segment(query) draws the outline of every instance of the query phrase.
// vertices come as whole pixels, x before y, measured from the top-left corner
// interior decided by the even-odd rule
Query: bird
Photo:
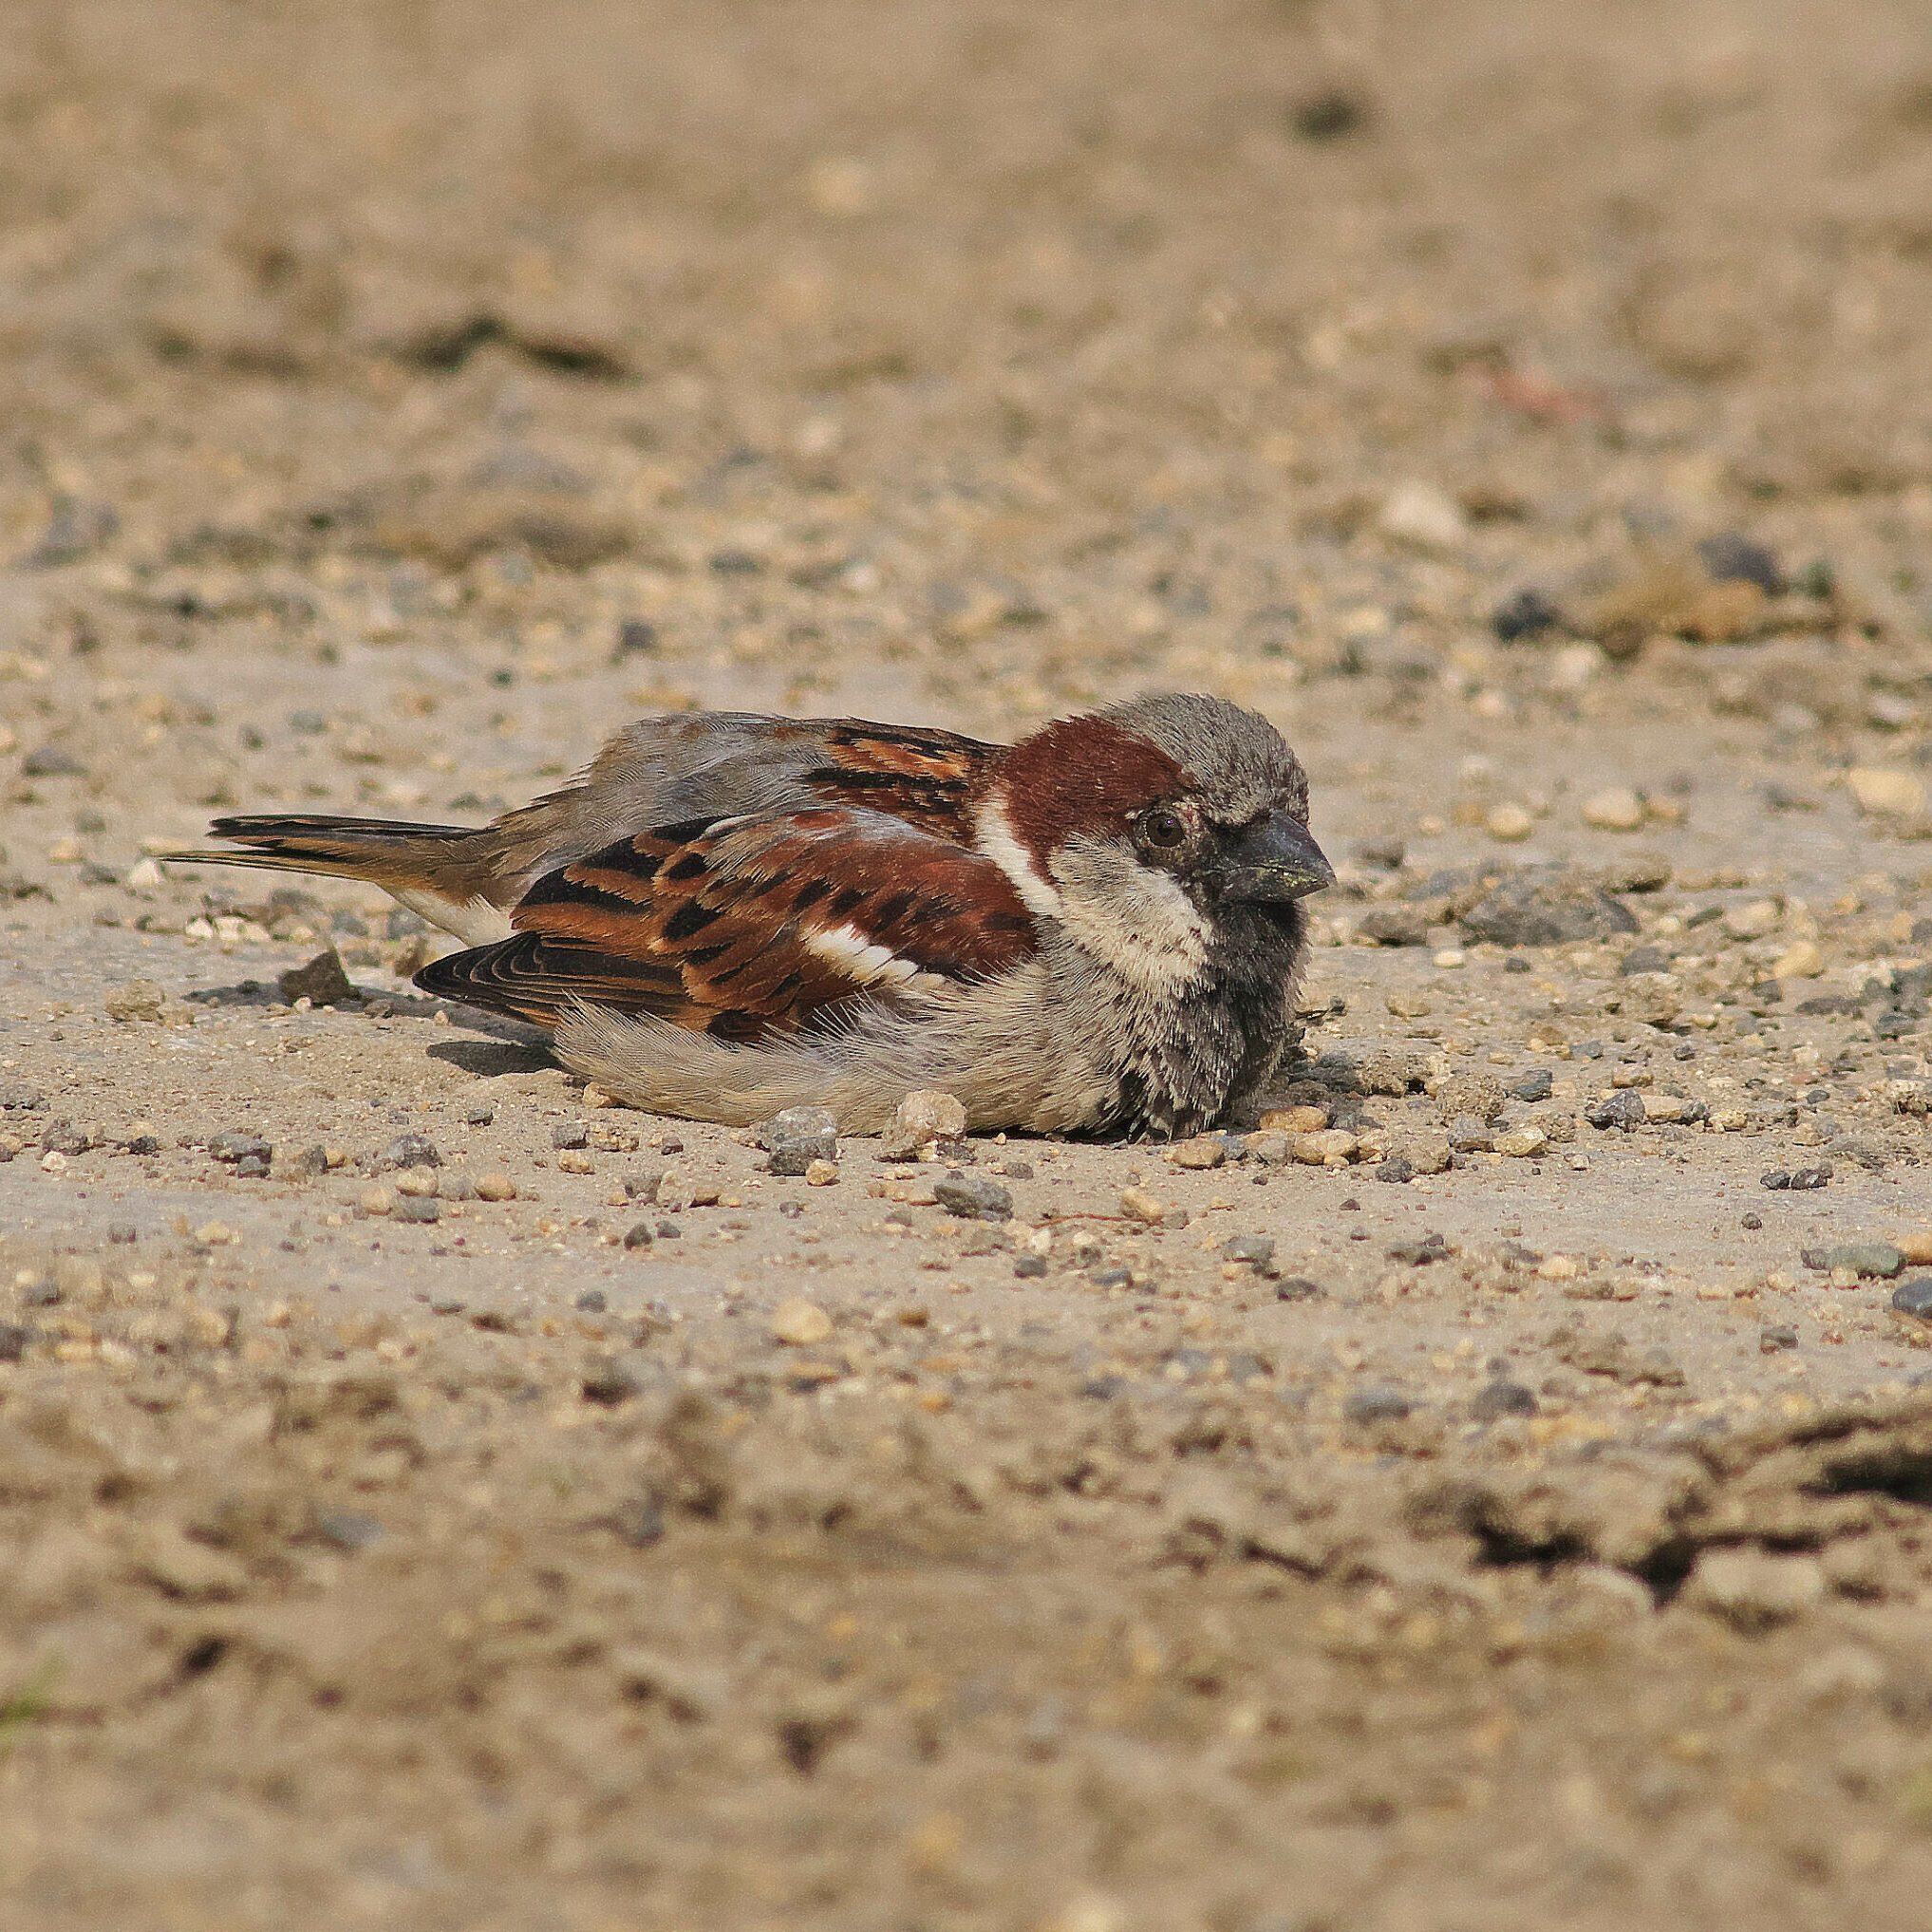
[[[1288,1044],[1307,935],[1304,899],[1335,877],[1308,825],[1308,778],[1278,730],[1261,715],[1216,697],[1165,692],[1056,720],[1007,745],[924,726],[710,711],[645,718],[621,729],[572,781],[478,828],[289,813],[219,817],[209,834],[233,849],[173,853],[172,858],[343,876],[373,884],[463,944],[414,975],[423,991],[543,1028],[562,1064],[627,1104],[660,1114],[749,1127],[795,1105],[828,1108],[844,1133],[882,1132],[909,1092],[944,1090],[964,1104],[968,1131],[1148,1139],[1186,1137],[1245,1115],[1265,1092]]]

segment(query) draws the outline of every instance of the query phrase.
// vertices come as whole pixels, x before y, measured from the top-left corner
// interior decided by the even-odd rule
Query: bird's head
[[[1265,718],[1225,701],[1194,695],[1159,695],[1052,723],[1011,748],[986,794],[979,818],[979,848],[1002,866],[1037,919],[1053,919],[1093,957],[1137,983],[1178,989],[1203,976],[1228,946],[1258,932],[1282,930],[1300,941],[1300,899],[1332,883],[1333,871],[1307,829],[1307,778],[1291,749]]]

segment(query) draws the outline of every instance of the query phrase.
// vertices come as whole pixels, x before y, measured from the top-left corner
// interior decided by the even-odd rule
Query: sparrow
[[[546,1029],[563,1064],[628,1104],[659,1113],[747,1126],[796,1104],[826,1106],[847,1133],[879,1132],[910,1091],[943,1089],[964,1102],[970,1130],[1142,1137],[1187,1136],[1241,1113],[1264,1091],[1285,1047],[1307,934],[1303,900],[1335,876],[1308,829],[1308,780],[1284,738],[1260,715],[1215,698],[1168,693],[1051,722],[1009,746],[924,727],[715,712],[646,719],[625,727],[570,784],[477,828],[306,815],[227,816],[209,830],[239,850],[171,856],[369,881],[464,944],[415,974],[422,990]]]

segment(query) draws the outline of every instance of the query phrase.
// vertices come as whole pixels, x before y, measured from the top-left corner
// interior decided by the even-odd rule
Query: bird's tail
[[[319,815],[250,815],[218,818],[210,825],[210,835],[236,843],[238,851],[185,851],[159,854],[176,863],[230,865],[349,878],[376,886],[420,915],[473,947],[502,939],[510,930],[507,910],[515,896],[494,872],[489,830]]]
[[[391,890],[435,891],[462,855],[457,848],[476,835],[470,828],[322,815],[271,814],[224,816],[211,822],[209,835],[236,843],[240,851],[171,851],[158,855],[172,862],[240,866],[356,878]]]

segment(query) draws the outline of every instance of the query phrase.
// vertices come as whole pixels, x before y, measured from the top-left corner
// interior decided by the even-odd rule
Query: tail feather
[[[160,854],[174,862],[253,867],[360,878],[386,887],[432,888],[459,856],[452,847],[476,835],[471,828],[321,815],[291,814],[227,816],[212,821],[210,835],[246,848],[238,851],[180,851]]]
[[[178,863],[238,866],[354,879],[378,886],[411,910],[474,946],[502,937],[510,929],[504,910],[511,899],[505,883],[494,874],[489,833],[469,828],[320,815],[289,814],[225,816],[211,823],[210,835],[236,843],[237,851],[180,851],[159,855]]]

